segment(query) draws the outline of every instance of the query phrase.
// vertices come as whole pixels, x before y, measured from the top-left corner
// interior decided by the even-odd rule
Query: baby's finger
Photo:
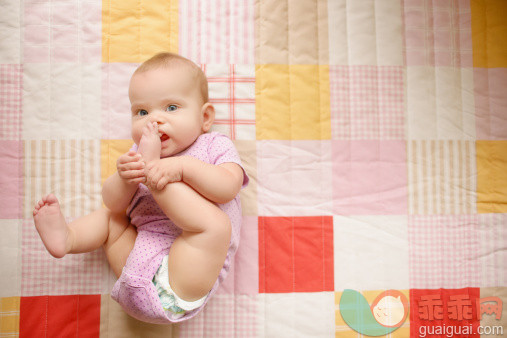
[[[157,190],[162,190],[168,183],[168,179],[165,177],[163,177],[158,181],[157,186]]]
[[[134,178],[143,177],[145,176],[144,171],[145,170],[127,170],[129,171],[125,171],[122,173],[122,177],[125,179],[130,179]]]

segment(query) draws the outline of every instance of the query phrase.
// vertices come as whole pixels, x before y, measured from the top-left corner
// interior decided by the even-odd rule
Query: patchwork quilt
[[[507,335],[507,149],[507,1],[501,0],[70,0],[0,0],[0,337],[352,337],[375,336],[402,337],[502,337]],[[34,203],[48,192],[59,197],[68,221],[102,207],[101,183],[116,170],[116,158],[131,147],[128,80],[136,66],[159,51],[175,51],[199,64],[209,79],[210,97],[217,111],[215,130],[232,137],[250,177],[250,186],[242,191],[243,219],[240,247],[228,278],[200,315],[182,324],[162,326],[142,323],[126,315],[109,295],[115,279],[102,250],[55,259],[47,253],[35,229],[31,214]]]

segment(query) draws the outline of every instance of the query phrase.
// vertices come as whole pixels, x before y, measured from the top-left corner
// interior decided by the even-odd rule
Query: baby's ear
[[[203,132],[205,132],[209,131],[215,119],[215,110],[214,106],[210,103],[205,103],[202,108],[201,111],[203,118],[203,124],[202,128]]]

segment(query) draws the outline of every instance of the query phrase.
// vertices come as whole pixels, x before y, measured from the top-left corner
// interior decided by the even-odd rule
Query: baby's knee
[[[227,244],[229,243],[232,229],[232,225],[230,219],[227,214],[221,210],[214,219],[210,221],[208,229],[209,232],[213,233],[217,240],[221,240]]]

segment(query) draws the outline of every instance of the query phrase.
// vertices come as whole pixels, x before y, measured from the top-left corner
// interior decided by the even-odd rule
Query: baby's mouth
[[[169,139],[169,136],[165,134],[162,134],[160,137],[161,142],[163,142]]]

